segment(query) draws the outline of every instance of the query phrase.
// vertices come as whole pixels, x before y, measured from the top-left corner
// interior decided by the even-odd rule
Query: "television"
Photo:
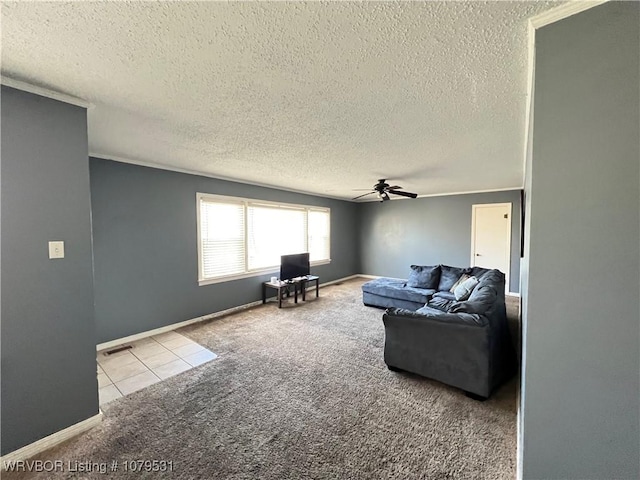
[[[309,252],[297,254],[283,255],[281,257],[280,276],[280,280],[288,280],[310,274],[310,269]]]

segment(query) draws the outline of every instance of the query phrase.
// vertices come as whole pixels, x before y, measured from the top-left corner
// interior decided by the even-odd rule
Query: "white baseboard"
[[[241,311],[261,305],[262,301],[257,301],[194,318],[155,329],[106,342],[97,345],[95,350],[100,351],[106,349],[113,348],[120,345],[133,342],[150,336],[157,335],[171,331],[196,323],[227,315]],[[381,278],[380,276],[361,274],[356,274],[330,281],[319,284],[320,288],[358,278],[372,279]],[[307,287],[307,291],[311,291],[315,289],[314,285]],[[513,293],[509,292],[508,295],[519,297],[519,293]],[[269,297],[269,301],[276,297]],[[393,277],[384,277],[388,279]]]
[[[340,283],[360,277],[362,275],[356,274],[338,279],[320,284],[319,286],[322,287],[328,286]],[[308,287],[308,289],[312,289],[315,287],[311,286],[313,287]]]
[[[95,350],[99,351],[115,347],[124,344],[133,342],[150,336],[157,335],[171,331],[196,323],[227,315],[261,305],[263,301],[260,300],[217,312],[194,318],[162,327],[106,342],[97,345]],[[349,280],[362,276],[358,274],[319,284],[320,288]],[[315,285],[307,288],[307,291],[315,289]],[[266,300],[271,300],[276,297],[270,297]]]
[[[130,343],[150,336],[157,335],[171,331],[196,323],[219,317],[251,308],[262,304],[261,300],[254,302],[198,317],[151,330],[106,342],[97,345],[96,350],[99,351],[115,347],[126,343]]]
[[[392,277],[376,275],[360,274],[359,274],[355,276],[360,277],[368,279],[388,278],[389,279],[405,281],[406,283],[407,279],[406,278]]]
[[[54,433],[12,452],[0,457],[0,470],[6,469],[7,464],[28,459],[35,455],[53,447],[94,427],[101,423],[103,414],[100,410],[99,413],[89,418],[68,427],[64,429]]]

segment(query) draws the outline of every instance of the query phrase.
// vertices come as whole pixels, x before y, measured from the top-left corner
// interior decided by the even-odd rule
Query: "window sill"
[[[248,278],[270,274],[275,274],[276,276],[279,272],[279,266],[276,266],[239,274],[222,277],[206,279],[199,279],[198,283],[199,286],[203,286]],[[331,264],[331,259],[326,260],[311,261],[310,263],[311,267],[316,266]]]

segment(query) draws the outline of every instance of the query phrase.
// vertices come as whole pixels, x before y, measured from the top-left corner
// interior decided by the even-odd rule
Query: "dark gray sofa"
[[[513,375],[518,369],[507,323],[504,294],[505,288],[505,277],[501,271],[476,268],[461,269],[439,265],[441,273],[447,277],[444,282],[438,281],[439,289],[451,285],[450,278],[463,273],[474,276],[480,281],[466,300],[456,301],[454,294],[447,290],[423,289],[427,300],[421,304],[415,286],[403,294],[402,281],[375,281],[379,288],[363,288],[363,298],[370,306],[372,301],[383,306],[391,305],[383,315],[385,330],[384,360],[390,369],[412,372],[460,388],[475,398],[487,398],[495,388]]]

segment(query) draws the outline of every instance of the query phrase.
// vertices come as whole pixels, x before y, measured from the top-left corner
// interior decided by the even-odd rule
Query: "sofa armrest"
[[[422,321],[440,322],[447,323],[454,325],[465,325],[481,327],[487,325],[488,321],[485,316],[471,313],[446,313],[442,312],[434,313],[423,313],[419,311],[412,311],[400,308],[390,308],[385,311],[385,316],[400,318],[410,318]]]
[[[488,397],[491,390],[491,345],[489,325],[479,323],[480,316],[469,314],[448,314],[442,313],[431,316],[402,309],[393,308],[387,310],[383,316],[385,332],[384,360],[387,365],[431,378],[482,396]]]

